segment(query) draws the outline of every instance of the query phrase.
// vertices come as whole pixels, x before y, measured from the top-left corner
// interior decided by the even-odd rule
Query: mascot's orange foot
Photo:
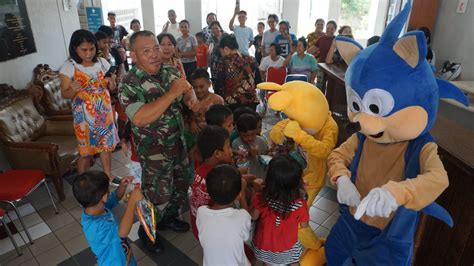
[[[302,254],[300,261],[300,265],[303,266],[317,266],[324,265],[326,262],[324,247],[322,247],[316,250],[308,249]]]

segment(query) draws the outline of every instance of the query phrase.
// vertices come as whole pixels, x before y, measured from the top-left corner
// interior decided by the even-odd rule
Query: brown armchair
[[[39,109],[40,113],[44,113],[48,116],[67,115],[72,115],[71,106],[71,100],[63,98],[61,94],[59,74],[58,72],[54,71],[46,64],[38,64],[33,71],[33,77],[32,86],[30,86],[30,92],[34,95],[38,105]]]
[[[65,199],[62,175],[71,168],[71,164],[77,156],[77,145],[73,125],[72,116],[63,116],[45,117],[39,113],[34,104],[33,97],[29,94],[27,90],[21,91],[17,91],[10,86],[5,84],[0,84],[0,141],[8,162],[13,169],[40,169],[44,171],[46,175],[52,178],[55,187],[60,201]]]

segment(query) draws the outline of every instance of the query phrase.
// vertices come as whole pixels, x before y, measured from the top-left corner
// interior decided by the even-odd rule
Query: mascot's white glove
[[[358,220],[365,214],[371,217],[375,216],[388,218],[392,212],[396,211],[399,205],[394,197],[387,189],[383,188],[373,188],[369,193],[360,203],[354,216]]]
[[[353,184],[348,176],[343,175],[338,178],[336,182],[337,186],[337,198],[339,202],[340,203],[345,204],[349,206],[356,207],[358,206],[361,200],[361,196],[354,184]]]

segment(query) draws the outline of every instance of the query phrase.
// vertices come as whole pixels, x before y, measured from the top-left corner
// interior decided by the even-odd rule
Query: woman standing
[[[211,71],[211,76],[214,83],[217,78],[217,67],[220,57],[221,59],[221,54],[219,48],[219,43],[222,38],[228,34],[223,31],[223,30],[219,22],[217,21],[213,21],[210,25],[211,31],[212,33],[211,40],[209,48],[210,56],[209,63]]]
[[[113,178],[111,171],[111,154],[119,140],[114,121],[109,90],[116,90],[116,85],[114,79],[105,78],[105,74],[109,70],[110,65],[105,59],[96,57],[98,48],[96,39],[92,33],[86,30],[77,30],[72,34],[69,47],[70,58],[63,65],[60,70],[61,90],[62,96],[68,99],[72,99],[72,109],[74,121],[74,125],[80,157],[78,161],[78,172],[82,173],[88,170],[90,166],[90,157],[96,154],[100,154],[103,170],[112,182]],[[120,182],[119,178],[113,182]]]
[[[217,68],[217,79],[213,90],[224,99],[225,104],[232,110],[245,106],[249,107],[255,111],[258,101],[256,94],[256,85],[261,81],[257,63],[253,57],[242,54],[238,51],[238,44],[234,35],[227,35],[222,38],[219,43],[219,48],[222,55]]]
[[[269,14],[267,20],[267,24],[268,24],[270,28],[264,32],[262,39],[262,57],[268,56],[270,52],[270,45],[274,42],[276,37],[279,33],[279,32],[276,28],[277,23],[278,24],[279,20],[278,16],[275,14]]]
[[[186,79],[186,74],[182,63],[180,59],[175,56],[177,43],[175,38],[174,37],[171,33],[162,33],[157,36],[157,37],[160,47],[162,54],[161,59],[163,64],[172,66],[176,68],[180,73],[182,78]]]

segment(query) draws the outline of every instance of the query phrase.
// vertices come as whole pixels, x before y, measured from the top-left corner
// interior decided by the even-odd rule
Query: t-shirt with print
[[[203,44],[198,45],[196,53],[197,67],[203,68],[207,68],[208,66],[207,58],[208,56],[208,47],[206,44],[202,43]]]
[[[74,76],[75,67],[82,72],[86,73],[89,76],[94,79],[98,77],[98,74],[101,69],[103,73],[105,73],[109,70],[110,66],[106,59],[99,57],[97,62],[95,62],[92,66],[86,67],[81,64],[79,64],[72,59],[67,60],[61,67],[60,69],[60,73],[70,78],[73,78]]]
[[[242,27],[238,25],[233,25],[234,29],[233,29],[237,42],[239,46],[239,50],[242,54],[249,55],[248,49],[249,47],[249,43],[254,41],[253,40],[253,30],[249,27],[246,26]]]
[[[191,185],[190,208],[190,220],[193,234],[195,235],[196,239],[198,239],[198,231],[196,225],[196,219],[197,211],[200,206],[207,205],[212,205],[212,203],[206,187],[206,178],[208,174],[214,167],[214,166],[204,163],[196,169],[194,179]]]
[[[114,191],[109,194],[107,202],[105,204],[105,213],[101,215],[90,215],[83,212],[81,216],[81,222],[84,234],[92,251],[96,256],[97,261],[99,265],[136,265],[128,239],[119,237],[119,227],[111,211],[113,207],[117,205],[118,201],[116,195],[116,191]]]
[[[269,67],[277,68],[282,67],[284,64],[285,59],[279,55],[276,61],[271,60],[271,56],[267,56],[263,58],[260,64],[259,69],[263,71],[267,71]]]
[[[197,41],[195,37],[191,35],[189,35],[186,37],[181,36],[177,38],[177,47],[180,52],[188,52],[192,51],[194,47],[197,47]],[[196,60],[196,56],[192,56],[194,57],[181,57],[181,61],[182,63],[186,63],[195,62]]]
[[[226,265],[250,266],[251,265],[246,256],[244,250],[244,242],[248,240],[250,235],[251,218],[249,214],[246,210],[242,209],[227,208],[219,210],[212,210],[207,205],[199,207],[197,214],[197,226],[199,233],[199,237],[200,243],[203,248],[203,266]]]
[[[121,46],[121,42],[124,37],[128,35],[128,33],[126,29],[121,25],[115,25],[117,26],[113,27],[114,34],[113,36],[112,43],[111,47],[114,48]]]
[[[285,38],[284,38],[282,34],[278,34],[276,37],[274,42],[279,44],[281,49],[281,56],[286,58],[290,52],[291,50],[291,46],[292,44]],[[292,33],[290,33],[291,41],[294,43],[298,42],[296,36]]]

